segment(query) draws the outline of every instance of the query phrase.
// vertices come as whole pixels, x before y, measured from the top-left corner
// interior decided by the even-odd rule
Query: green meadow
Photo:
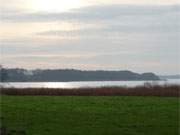
[[[10,135],[18,135],[22,134],[27,135],[179,135],[179,105],[180,101],[178,97],[145,97],[111,96],[1,96],[1,130],[5,130]]]

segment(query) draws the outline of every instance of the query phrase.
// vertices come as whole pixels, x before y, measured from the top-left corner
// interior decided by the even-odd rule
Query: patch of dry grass
[[[146,84],[143,86],[139,86],[131,88],[129,87],[110,87],[90,88],[79,88],[69,89],[55,88],[57,89],[49,88],[2,88],[0,89],[0,93],[3,95],[24,95],[22,96],[31,95],[40,95],[59,96],[168,96],[179,97],[180,95],[180,85],[158,85]]]

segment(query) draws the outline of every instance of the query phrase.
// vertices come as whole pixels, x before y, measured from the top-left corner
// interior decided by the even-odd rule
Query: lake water
[[[157,84],[161,85],[166,84],[179,84],[180,86],[180,79],[168,79],[170,80],[162,81],[163,80],[159,81],[90,81],[72,82],[16,82],[4,83],[0,83],[0,86],[6,87],[23,88],[66,88],[75,88],[92,87],[102,87],[121,86],[133,87],[143,85],[148,82],[153,84]]]

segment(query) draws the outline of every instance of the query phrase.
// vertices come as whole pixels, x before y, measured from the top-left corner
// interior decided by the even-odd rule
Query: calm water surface
[[[72,82],[20,82],[0,83],[1,86],[6,87],[23,88],[75,88],[92,87],[100,87],[107,86],[105,87],[118,86],[122,86],[133,87],[137,86],[144,85],[144,83],[148,82],[153,84],[157,84],[161,85],[166,84],[179,84],[180,86],[180,79],[168,79],[170,80],[162,81],[90,81]]]

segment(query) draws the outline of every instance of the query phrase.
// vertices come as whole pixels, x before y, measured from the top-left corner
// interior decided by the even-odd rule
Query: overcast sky
[[[6,67],[14,68],[15,67],[32,69],[37,68],[71,68],[87,70],[94,70],[98,69],[109,70],[130,70],[141,73],[146,72],[153,72],[159,74],[178,74],[180,67],[180,6],[178,0],[93,0],[48,0],[45,2],[42,0],[0,0],[0,21],[0,33],[1,63]]]

